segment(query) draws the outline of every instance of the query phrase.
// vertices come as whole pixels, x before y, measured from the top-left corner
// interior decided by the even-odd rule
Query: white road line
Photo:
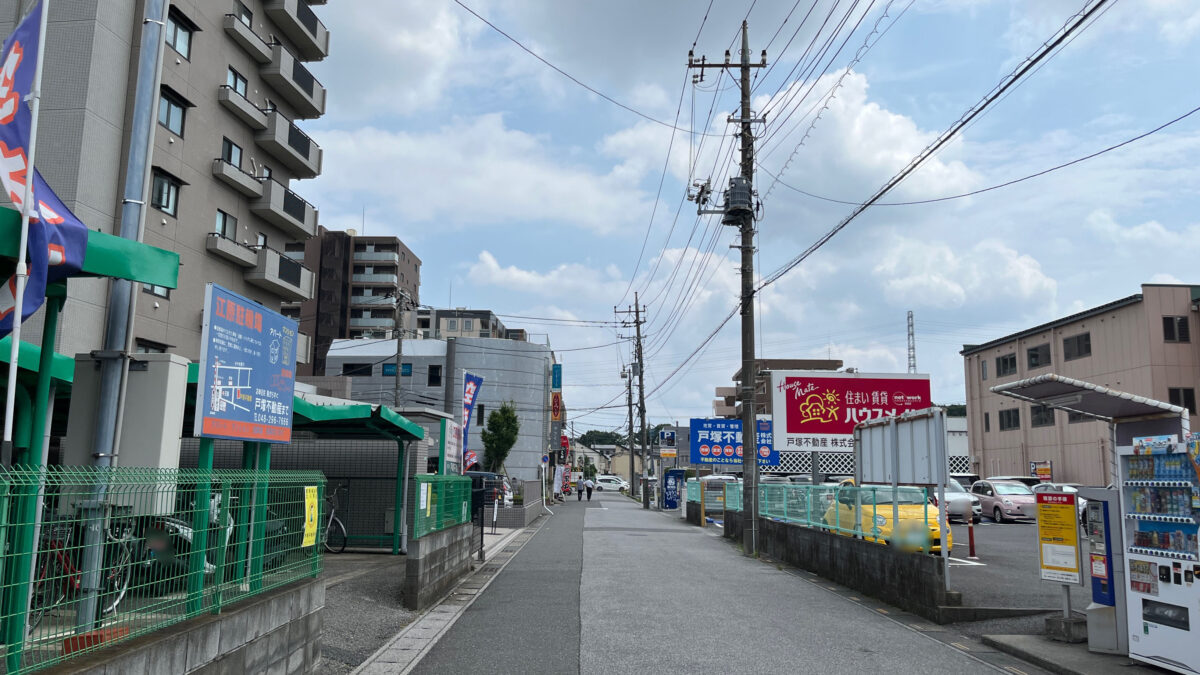
[[[950,561],[957,564],[954,566],[986,566],[986,563],[950,557]]]

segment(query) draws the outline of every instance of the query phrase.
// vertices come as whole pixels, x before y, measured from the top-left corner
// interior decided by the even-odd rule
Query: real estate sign
[[[771,375],[772,397],[772,416],[775,423],[775,447],[779,450],[814,450],[852,452],[854,448],[854,428],[859,423],[931,407],[929,375],[915,374],[878,374],[812,371],[773,371]]]
[[[296,321],[210,282],[206,287],[202,331],[194,431],[195,436],[275,443],[289,443],[291,436],[298,326]]]
[[[694,418],[690,422],[690,463],[695,464],[724,465],[742,465],[744,451],[743,444],[742,421],[738,419],[716,419]],[[772,433],[772,422],[768,420],[758,420],[754,442],[748,451],[756,453],[759,466],[770,466],[779,464],[779,456],[774,447]]]

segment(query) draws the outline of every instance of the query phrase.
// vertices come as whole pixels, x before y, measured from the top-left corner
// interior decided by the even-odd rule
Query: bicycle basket
[[[74,532],[75,521],[71,520],[61,520],[43,522],[41,530],[41,540],[44,542],[55,541],[60,542],[65,546],[69,546]]]

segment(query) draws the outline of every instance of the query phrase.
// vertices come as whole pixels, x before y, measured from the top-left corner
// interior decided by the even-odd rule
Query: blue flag
[[[39,51],[39,32],[43,3],[39,2],[25,19],[5,41],[0,56],[0,185],[16,209],[22,210],[27,181],[31,173],[27,155],[33,119],[27,100],[33,87]],[[46,285],[76,273],[82,268],[87,242],[87,227],[69,211],[34,168],[32,172],[33,186],[28,238],[29,275],[22,310],[22,321],[34,313],[44,301]],[[16,277],[12,276],[0,288],[0,337],[12,332],[16,292]]]
[[[464,371],[464,386],[462,428],[463,462],[464,471],[480,461],[477,453],[468,449],[468,435],[471,417],[483,378]]]

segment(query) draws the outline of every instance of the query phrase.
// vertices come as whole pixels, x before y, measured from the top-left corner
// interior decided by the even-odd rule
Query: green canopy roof
[[[22,341],[18,348],[18,367],[22,370],[36,373],[38,371],[41,348],[34,344]],[[51,374],[54,379],[63,383],[69,383],[73,382],[74,360],[67,356],[55,353],[53,357]],[[0,340],[0,363],[9,364],[11,345],[11,336],[7,336]]]
[[[89,230],[83,268],[79,276],[108,277],[125,279],[174,289],[178,287],[179,254],[134,241],[96,231]],[[0,208],[0,257],[15,259],[18,255],[21,221],[21,213],[10,208]]]

